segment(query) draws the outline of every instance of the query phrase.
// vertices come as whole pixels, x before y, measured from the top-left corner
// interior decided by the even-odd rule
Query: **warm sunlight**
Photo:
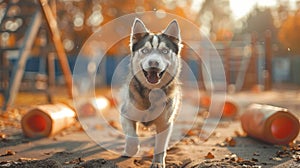
[[[248,14],[256,5],[260,7],[267,7],[276,6],[278,2],[273,0],[233,0],[228,0],[230,3],[230,10],[232,11],[234,19],[236,20],[240,19]],[[201,7],[205,1],[206,0],[193,0],[192,11],[198,11]],[[293,6],[295,4],[294,0],[289,0],[289,5]]]
[[[254,0],[248,1],[235,0],[231,0],[230,3],[230,7],[233,13],[233,15],[235,19],[239,19],[249,13],[255,5],[257,3]]]
[[[0,0],[0,167],[115,167],[122,168],[155,167],[159,168],[180,167],[300,167],[300,6],[300,0],[90,0]]]
[[[257,4],[259,6],[265,7],[266,6],[274,6],[278,3],[276,1],[270,0],[243,0],[245,1],[237,0],[230,0],[230,9],[231,9],[233,13],[233,17],[237,20],[248,14],[255,6]]]

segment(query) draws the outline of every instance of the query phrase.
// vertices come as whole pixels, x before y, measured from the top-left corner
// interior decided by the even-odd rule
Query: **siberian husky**
[[[122,127],[125,134],[126,142],[123,156],[133,156],[139,151],[139,141],[137,133],[137,124],[141,123],[146,126],[155,125],[156,130],[153,161],[151,167],[165,167],[165,161],[166,153],[174,122],[176,115],[181,107],[181,90],[179,76],[181,69],[180,53],[182,46],[179,25],[175,19],[168,25],[166,29],[159,33],[151,33],[140,19],[135,19],[132,27],[130,41],[130,47],[131,53],[128,78],[122,89],[121,120]]]

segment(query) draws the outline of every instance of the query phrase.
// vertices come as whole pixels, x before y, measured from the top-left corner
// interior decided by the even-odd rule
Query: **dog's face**
[[[132,54],[131,57],[131,67],[133,75],[138,79],[141,83],[149,88],[161,87],[168,84],[172,80],[177,76],[180,70],[180,60],[181,40],[179,27],[177,21],[173,21],[169,24],[165,30],[160,33],[155,34],[149,32],[141,20],[137,19],[134,22],[132,29],[130,45]]]

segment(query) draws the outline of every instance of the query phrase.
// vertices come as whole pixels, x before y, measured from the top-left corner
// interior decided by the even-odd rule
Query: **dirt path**
[[[38,139],[30,139],[23,136],[19,125],[20,115],[26,111],[27,106],[22,106],[7,112],[0,116],[0,167],[67,167],[119,167],[123,168],[136,167],[148,167],[151,163],[151,157],[122,158],[118,153],[108,151],[97,144],[83,131],[79,123],[53,137]],[[168,150],[167,161],[167,167],[233,167],[300,167],[300,136],[298,136],[295,142],[289,146],[282,146],[270,145],[245,136],[242,130],[238,119],[232,119],[228,120],[222,120],[209,139],[204,142],[197,136],[200,130],[196,123],[192,131],[189,131],[186,137]],[[300,102],[298,94],[291,92],[272,92],[258,95],[240,94],[233,95],[234,99],[238,100],[245,105],[249,102],[249,96],[252,96],[250,100],[288,107],[292,111],[299,117],[300,111]],[[151,154],[151,149],[148,153]]]

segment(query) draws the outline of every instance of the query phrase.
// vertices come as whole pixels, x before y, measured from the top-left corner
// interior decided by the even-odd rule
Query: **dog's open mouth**
[[[143,69],[143,72],[149,83],[154,84],[158,83],[162,77],[165,71],[165,70],[160,72],[159,69],[155,68],[151,68],[147,71]]]

